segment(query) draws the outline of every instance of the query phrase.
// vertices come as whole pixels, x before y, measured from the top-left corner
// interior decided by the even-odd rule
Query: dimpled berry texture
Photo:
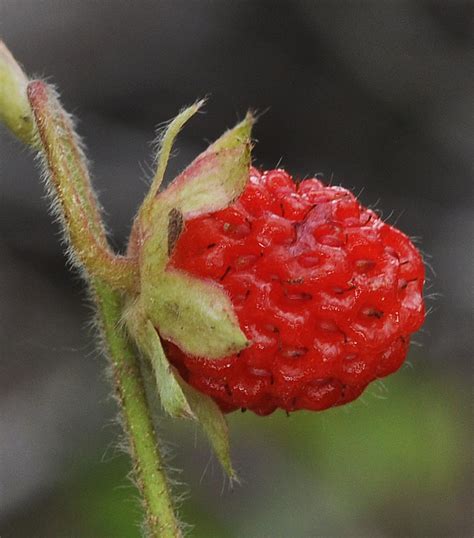
[[[213,398],[225,413],[240,408],[249,409],[260,415],[268,414],[279,408],[289,411],[302,409],[321,410],[352,401],[360,395],[371,381],[396,371],[405,359],[411,334],[420,327],[424,319],[423,287],[424,267],[420,254],[404,234],[383,222],[374,212],[360,205],[352,193],[340,187],[328,187],[316,179],[308,179],[296,184],[284,170],[260,172],[252,167],[246,189],[235,203],[223,210],[188,220],[170,259],[170,267],[216,283],[224,288],[231,300],[242,329],[251,343],[249,347],[235,355],[215,360],[187,356],[171,343],[165,342],[169,359],[192,386]]]

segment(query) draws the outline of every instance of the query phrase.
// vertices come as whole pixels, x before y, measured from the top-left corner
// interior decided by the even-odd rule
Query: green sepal
[[[160,338],[151,320],[144,318],[143,307],[138,301],[126,307],[124,319],[129,333],[140,351],[148,361],[148,365],[153,373],[161,404],[165,413],[175,418],[190,418],[199,422],[207,436],[214,451],[223,468],[231,480],[236,480],[237,477],[231,463],[227,421],[215,402],[209,397],[199,392],[183,380],[175,368],[169,363],[162,346]]]
[[[177,418],[195,418],[193,413],[181,388],[177,381],[172,368],[164,352],[159,335],[151,321],[144,316],[138,304],[128,310],[125,316],[127,328],[135,343],[140,352],[146,356],[150,362],[155,378],[157,388],[162,406],[165,412],[171,416]]]
[[[221,465],[231,480],[239,480],[232,464],[230,453],[230,447],[227,422],[223,414],[216,403],[209,397],[199,392],[183,380],[178,373],[177,378],[193,412],[207,436],[212,447]]]
[[[157,234],[162,237],[162,227],[158,221],[159,215],[174,208],[184,214],[196,215],[221,209],[229,205],[241,194],[247,182],[251,158],[251,130],[255,119],[249,111],[244,120],[226,132],[202,153],[179,175],[173,181],[165,191],[158,193],[169,157],[172,143],[183,125],[199,110],[203,102],[201,101],[184,110],[172,121],[162,137],[162,144],[158,156],[157,171],[149,192],[139,212],[134,226],[140,226],[143,231],[149,231],[151,239],[155,239]]]
[[[163,180],[166,169],[174,141],[186,122],[190,120],[199,110],[203,105],[205,101],[201,100],[188,107],[181,110],[177,116],[167,124],[166,128],[162,130],[158,138],[158,152],[156,161],[157,165],[155,174],[151,183],[149,191],[140,209],[138,220],[143,221],[149,218],[149,213],[153,206]]]
[[[224,134],[205,151],[194,160],[192,164],[185,169],[159,197],[158,207],[163,203],[178,210],[185,215],[195,216],[227,207],[239,196],[244,189],[248,179],[251,156],[250,134],[254,119],[249,113],[244,120],[235,127]]]
[[[219,359],[236,353],[248,346],[248,341],[241,329],[229,298],[222,288],[211,282],[198,279],[183,272],[172,270],[167,270],[161,274],[160,278],[155,284],[142,287],[141,297],[147,314],[164,339],[171,341],[187,354],[210,359]]]
[[[167,269],[171,247],[176,240],[176,226],[169,225],[178,215],[180,219],[222,209],[231,204],[242,192],[248,180],[251,154],[250,134],[254,119],[249,113],[237,126],[225,133],[194,161],[165,191],[154,197],[153,204],[139,213],[137,225],[140,232],[134,234],[140,244],[140,296],[147,315],[158,329],[162,337],[173,342],[185,352],[194,356],[218,359],[238,352],[248,346],[248,342],[240,327],[229,298],[221,285],[198,279],[186,273]],[[185,111],[182,116],[188,118],[193,114]],[[161,162],[158,168],[163,169]]]

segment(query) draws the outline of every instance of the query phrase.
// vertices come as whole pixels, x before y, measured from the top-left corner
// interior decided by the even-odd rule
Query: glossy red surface
[[[238,200],[226,209],[187,221],[170,260],[170,265],[223,286],[231,299],[242,329],[253,344],[238,355],[212,360],[187,356],[171,343],[166,344],[168,356],[191,385],[214,398],[224,412],[245,407],[263,416],[279,408],[291,411],[300,409],[321,410],[346,403],[358,397],[371,381],[396,371],[405,359],[411,334],[420,327],[424,319],[424,304],[423,300],[424,268],[421,256],[407,236],[384,222],[371,210],[361,206],[352,193],[340,187],[328,187],[316,179],[308,179],[296,184],[284,170],[260,172],[252,167],[248,185]]]

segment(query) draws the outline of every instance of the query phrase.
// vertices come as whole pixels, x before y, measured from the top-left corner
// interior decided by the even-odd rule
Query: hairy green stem
[[[58,212],[73,252],[73,259],[81,265],[91,277],[97,277],[110,283],[115,289],[132,290],[137,279],[138,269],[133,259],[117,255],[112,251],[107,241],[96,198],[91,185],[85,159],[69,118],[62,108],[59,101],[52,90],[43,81],[34,81],[27,84],[27,93],[33,114],[42,149],[41,154],[44,161],[48,187],[52,192],[53,206]]]
[[[112,366],[116,388],[127,435],[137,483],[143,499],[148,533],[152,538],[178,538],[182,536],[178,521],[175,515],[169,484],[160,454],[150,408],[146,396],[139,359],[126,334],[122,321],[122,293],[117,289],[131,289],[136,269],[133,263],[122,257],[115,257],[107,241],[97,202],[89,180],[86,164],[68,118],[51,92],[40,82],[30,83],[4,44],[0,40],[0,121],[6,124],[15,136],[31,147],[40,149],[49,171],[49,186],[56,210],[59,214],[74,260],[81,265],[95,301],[101,334]]]
[[[162,538],[175,538],[182,535],[174,513],[172,500],[168,483],[159,451],[151,415],[145,393],[144,384],[137,356],[121,326],[122,304],[121,295],[99,280],[93,280],[92,285],[98,309],[98,313],[106,346],[113,368],[115,384],[125,421],[125,428],[128,434],[131,454],[134,462],[136,480],[144,501],[148,527],[151,535]]]

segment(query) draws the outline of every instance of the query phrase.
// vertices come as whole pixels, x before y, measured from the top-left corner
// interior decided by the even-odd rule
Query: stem
[[[42,154],[53,197],[53,207],[59,210],[64,230],[68,237],[75,259],[82,265],[90,276],[97,277],[108,282],[115,288],[132,291],[136,284],[138,269],[135,260],[114,254],[107,241],[96,198],[91,185],[84,156],[72,127],[72,123],[52,91],[41,80],[28,83],[27,93],[42,146]]]
[[[147,400],[139,360],[123,328],[122,317],[122,295],[116,288],[129,289],[136,275],[136,265],[129,260],[114,255],[107,241],[96,198],[91,186],[84,158],[73,131],[71,122],[56,99],[41,82],[30,83],[27,99],[27,78],[4,44],[0,40],[0,121],[4,122],[19,139],[35,149],[43,147],[43,156],[49,169],[51,181],[49,185],[55,208],[59,215],[71,249],[86,271],[84,276],[90,287],[97,307],[97,314],[102,335],[113,370],[117,393],[122,412],[138,487],[143,498],[149,535],[154,538],[180,538],[182,534],[174,510],[168,482],[159,450],[150,410]],[[33,115],[30,102],[35,110]]]
[[[130,449],[138,486],[141,492],[145,506],[147,523],[151,536],[163,538],[176,538],[181,536],[179,525],[174,513],[172,500],[161,457],[157,447],[156,437],[150,412],[145,394],[145,390],[139,362],[133,349],[124,332],[121,328],[122,302],[120,295],[100,280],[93,280],[92,284],[103,334],[109,356],[113,367],[116,389],[125,420],[125,425],[129,438]]]

